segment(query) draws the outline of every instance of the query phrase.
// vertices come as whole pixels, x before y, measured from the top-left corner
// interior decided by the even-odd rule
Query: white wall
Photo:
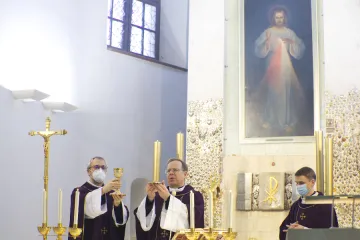
[[[188,42],[188,12],[189,0],[176,1],[170,0],[161,0],[160,28],[160,60],[167,63],[184,68],[187,68],[187,59],[188,50],[187,52]]]
[[[95,57],[98,64],[104,60],[100,57],[105,55],[106,40],[107,1],[83,0],[74,2],[69,0],[63,1],[56,0],[51,2],[40,0],[19,0],[15,1],[2,1],[0,21],[0,31],[3,36],[0,41],[0,49],[2,53],[0,57],[0,62],[4,69],[0,74],[0,83],[12,89],[20,87],[31,88],[37,88],[52,95],[51,99],[74,102],[74,83],[79,79],[78,72],[78,64],[82,63],[85,57]],[[175,4],[169,0],[164,0],[162,4],[160,16],[160,61],[185,68],[187,67],[188,5],[188,1],[181,1]],[[127,59],[123,55],[120,59]],[[19,66],[22,70],[18,71]]]
[[[4,69],[0,74],[0,83],[13,89],[24,88],[38,88],[43,91],[48,92],[52,95],[52,100],[61,100],[71,102],[74,93],[72,89],[72,83],[76,78],[76,68],[74,64],[74,54],[71,49],[75,47],[72,41],[77,36],[71,36],[72,24],[71,22],[75,8],[71,1],[54,1],[50,2],[42,0],[33,0],[31,1],[19,0],[17,1],[2,1],[2,6],[0,10],[0,30],[2,37],[0,41],[0,52],[1,50],[0,62]]]
[[[224,1],[210,0],[189,1],[189,59],[188,63],[189,67],[188,74],[188,101],[205,100],[212,98],[223,98],[224,62]]]
[[[158,139],[163,142],[163,168],[166,159],[175,156],[175,140],[177,131],[185,132],[186,119],[187,73],[157,64],[106,50],[106,25],[107,1],[66,1],[20,0],[11,2],[1,2],[0,14],[1,18],[0,32],[2,36],[0,43],[0,49],[4,50],[0,58],[4,70],[0,74],[1,83],[9,84],[9,79],[19,81],[33,81],[33,86],[38,87],[43,84],[42,90],[53,95],[55,100],[70,101],[79,107],[78,112],[53,115],[53,129],[65,128],[69,131],[68,135],[54,137],[51,144],[49,221],[52,225],[56,224],[57,213],[56,209],[58,188],[64,188],[64,224],[67,225],[69,215],[70,191],[87,180],[85,169],[89,159],[95,155],[100,155],[107,159],[110,169],[108,179],[112,178],[112,167],[124,167],[123,190],[128,196],[125,203],[130,205],[130,188],[133,180],[137,178],[152,178],[153,142]],[[26,239],[39,239],[36,226],[41,223],[41,199],[43,168],[42,139],[27,136],[27,132],[32,129],[44,129],[45,114],[39,102],[25,104],[13,100],[9,91],[1,89],[0,95],[2,99],[0,108],[2,119],[0,128],[1,142],[2,164],[7,164],[3,178],[11,184],[6,184],[4,191],[11,198],[11,204],[17,207],[17,213],[8,209],[9,198],[0,198],[0,210],[3,214],[0,230],[3,238]],[[186,40],[178,39],[178,46],[184,52]],[[179,16],[188,10],[178,7]],[[25,228],[20,231],[14,231],[20,225]],[[17,40],[12,39],[15,33],[20,36]],[[133,226],[127,225],[128,234]],[[175,40],[180,34],[175,36],[170,35]],[[181,61],[176,58],[173,63]],[[168,61],[172,61],[168,55]]]
[[[324,25],[325,71],[325,89],[335,94],[345,94],[354,87],[360,88],[360,70],[359,66],[360,60],[360,26],[358,23],[360,20],[360,4],[358,0],[349,0],[345,1],[341,4],[334,0],[323,1],[324,17],[325,24]],[[333,17],[335,13],[337,17]]]

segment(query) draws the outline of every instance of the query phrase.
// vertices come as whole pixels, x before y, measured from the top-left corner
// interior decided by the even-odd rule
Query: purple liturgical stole
[[[80,187],[75,189],[74,189],[71,195],[70,220],[70,227],[74,226],[73,225],[74,211],[75,193],[78,188],[80,193],[79,204],[78,227],[83,230],[81,235],[76,239],[79,240],[123,240],[125,235],[125,230],[126,224],[120,226],[116,226],[112,214],[112,209],[114,208],[115,216],[118,223],[123,223],[123,211],[122,202],[118,207],[113,207],[113,199],[111,195],[110,197],[110,192],[106,194],[102,195],[101,204],[107,204],[107,212],[93,219],[86,219],[84,214],[85,208],[85,198],[88,193],[98,189],[98,188],[87,182]],[[73,240],[69,232],[69,240]],[[128,211],[127,207],[125,206],[126,210]],[[127,215],[129,217],[129,211]]]
[[[152,227],[149,231],[144,231],[141,226],[136,214],[138,209],[136,208],[134,212],[136,220],[136,233],[137,239],[142,240],[168,240],[171,233],[173,237],[174,233],[164,229],[160,228],[160,218],[162,209],[165,203],[165,209],[169,208],[168,207],[169,201],[164,202],[164,201],[156,192],[155,203],[155,213],[156,215],[154,223]],[[190,213],[190,191],[193,191],[194,195],[195,213],[195,228],[204,228],[204,200],[202,194],[194,189],[191,185],[186,185],[183,191],[177,192],[175,197],[188,207],[188,213]],[[147,198],[146,203],[146,211],[148,215],[151,212],[154,202],[150,202]],[[190,214],[188,214],[188,220],[190,226]]]

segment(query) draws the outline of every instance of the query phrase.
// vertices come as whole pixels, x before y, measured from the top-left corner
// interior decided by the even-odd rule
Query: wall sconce
[[[40,101],[49,97],[50,95],[35,89],[31,89],[27,90],[11,90],[13,97],[18,100],[22,100],[25,102]]]
[[[58,102],[44,101],[42,102],[44,109],[54,112],[70,112],[74,111],[79,108],[75,106],[65,102]]]

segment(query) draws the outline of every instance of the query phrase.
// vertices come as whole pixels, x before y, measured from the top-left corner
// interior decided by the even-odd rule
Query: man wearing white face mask
[[[280,227],[280,231],[279,236],[280,240],[285,240],[288,229],[298,229],[321,228],[331,228],[331,220],[332,206],[328,204],[324,205],[319,204],[303,204],[302,201],[303,197],[308,196],[316,196],[323,195],[323,193],[314,190],[315,185],[316,181],[316,175],[313,169],[308,167],[304,167],[295,172],[295,179],[297,190],[301,197],[296,201],[292,205],[290,211],[288,215],[283,222]],[[337,216],[334,209],[334,222],[333,227],[338,227],[338,223]]]
[[[87,168],[87,172],[89,176],[89,180],[80,187],[74,189],[71,196],[70,221],[70,226],[73,226],[74,220],[74,216],[75,194],[78,188],[80,194],[79,201],[78,226],[83,230],[81,235],[76,239],[89,240],[120,240],[124,239],[125,233],[125,229],[129,214],[128,208],[122,203],[123,196],[115,193],[115,191],[120,189],[121,183],[119,179],[114,179],[106,184],[104,182],[107,171],[107,166],[103,157],[95,157],[91,159]],[[69,240],[73,239],[69,234]]]

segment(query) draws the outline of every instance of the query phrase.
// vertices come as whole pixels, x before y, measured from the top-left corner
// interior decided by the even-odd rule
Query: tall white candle
[[[211,191],[209,191],[209,228],[213,228],[213,195]]]
[[[63,190],[59,189],[58,204],[58,223],[61,224],[62,222],[62,191]]]
[[[45,189],[43,189],[43,222],[44,224],[47,223],[47,211],[46,204],[47,206],[46,198],[47,198]]]
[[[190,191],[190,227],[191,229],[195,228],[195,221],[194,223],[195,219],[194,214],[195,214],[194,209],[194,195],[193,191]]]
[[[228,209],[229,213],[228,211],[229,217],[229,228],[232,228],[232,192],[230,189],[229,194],[229,204],[228,202],[229,206],[229,211]]]
[[[75,200],[74,215],[74,224],[76,224],[77,226],[78,222],[78,218],[79,202],[79,190],[77,189],[75,196]]]

